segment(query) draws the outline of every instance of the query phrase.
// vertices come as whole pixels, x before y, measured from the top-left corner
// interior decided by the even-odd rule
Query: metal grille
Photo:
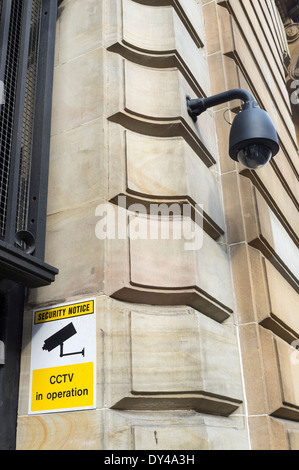
[[[40,28],[40,20],[42,0],[34,0],[32,7],[32,12],[30,30],[30,38],[28,60],[26,82],[23,125],[21,151],[18,198],[16,227],[16,231],[27,230],[28,198],[31,166],[32,146],[32,141],[34,118],[36,90],[37,69],[38,61],[38,55]]]
[[[4,239],[5,235],[6,220],[7,210],[8,190],[12,143],[14,123],[14,116],[16,97],[16,92],[18,65],[21,34],[23,2],[21,0],[13,0],[12,5],[6,62],[4,81],[5,95],[5,104],[1,106],[0,119],[0,237]]]
[[[46,230],[49,155],[51,128],[51,117],[57,9],[57,0],[0,0],[0,89],[4,90],[4,105],[2,98],[0,105],[0,279],[7,279],[33,287],[48,285],[54,281],[58,270],[44,262]]]

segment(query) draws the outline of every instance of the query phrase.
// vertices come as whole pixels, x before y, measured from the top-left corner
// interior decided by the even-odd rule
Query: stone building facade
[[[25,306],[17,426],[17,449],[181,450],[299,449],[299,365],[296,348],[299,337],[298,298],[299,259],[298,254],[298,161],[296,104],[291,102],[298,58],[297,25],[283,1],[264,0],[62,0],[58,6],[47,221],[46,261],[60,270],[53,284],[30,290]],[[32,351],[32,312],[91,298],[96,300],[96,405],[91,409],[29,414]],[[281,152],[265,167],[256,171],[246,169],[228,157],[230,124],[240,109],[240,101],[232,101],[208,111],[194,123],[186,109],[186,95],[193,98],[213,95],[236,87],[251,91],[259,105],[268,112],[276,126]],[[124,219],[127,230],[109,232],[103,209],[115,216],[117,230]],[[169,236],[145,237],[153,227],[161,231],[166,222]],[[171,208],[184,208],[187,212],[164,218]],[[174,236],[188,221],[191,233]],[[151,214],[152,205],[159,205],[160,217]],[[201,234],[198,247],[189,235]]]

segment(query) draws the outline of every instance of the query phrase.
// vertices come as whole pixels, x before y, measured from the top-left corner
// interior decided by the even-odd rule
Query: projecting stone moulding
[[[195,92],[201,95],[207,95],[210,91],[208,62],[205,57],[203,45],[204,31],[203,17],[200,6],[189,1],[187,10],[182,9],[176,1],[176,8],[171,8],[172,2],[165,2],[157,8],[151,4],[140,4],[130,0],[109,0],[106,11],[107,18],[106,23],[110,25],[109,34],[106,39],[106,45],[108,50],[118,53],[131,61],[151,67],[164,68],[177,67],[191,84]]]
[[[248,382],[248,394],[251,395],[251,400],[248,400],[249,406],[248,414],[267,414],[284,419],[289,419],[295,421],[299,421],[299,393],[296,384],[298,378],[299,368],[299,354],[297,349],[276,336],[270,331],[255,324],[248,324],[240,327],[240,336],[246,347],[243,354],[244,360],[244,368],[247,372],[246,379]]]
[[[178,69],[155,69],[139,65],[124,59],[117,54],[107,52],[106,58],[110,73],[107,79],[107,94],[106,113],[109,121],[115,122],[130,130],[149,136],[162,137],[183,137],[199,157],[209,167],[216,163],[216,157],[218,153],[214,118],[212,112],[205,113],[204,119],[199,119],[196,125],[188,114],[186,103],[186,95],[194,96],[192,89]]]
[[[221,322],[230,316],[233,310],[233,301],[229,261],[228,256],[223,247],[217,243],[189,219],[185,220],[179,216],[174,219],[166,217],[157,218],[145,216],[129,215],[126,210],[113,205],[112,217],[116,217],[115,236],[111,231],[107,249],[106,294],[120,300],[137,303],[157,305],[189,305],[217,321]],[[107,221],[104,216],[99,220],[96,230],[98,235]]]
[[[299,288],[299,268],[298,249],[296,244],[284,228],[276,216],[271,210],[259,192],[253,186],[250,188],[244,185],[242,197],[244,204],[244,212],[247,215],[244,218],[247,241],[253,246],[261,251],[285,278],[298,293]]]
[[[113,123],[109,123],[109,199],[117,204],[120,195],[125,195],[127,206],[140,202],[146,206],[150,213],[150,204],[169,204],[176,203],[189,205],[190,211],[196,210],[196,206],[202,206],[203,212],[203,228],[212,238],[217,239],[224,233],[224,220],[220,194],[220,184],[213,172],[208,168],[190,147],[182,137],[165,138],[151,137],[127,131],[123,127]]]
[[[201,47],[203,43],[204,29],[202,7],[199,3],[195,2],[191,2],[188,0],[132,0],[137,3],[144,5],[155,7],[165,7],[163,6],[173,7],[183,22],[187,25],[190,35],[194,37],[194,41],[198,44],[198,47]]]
[[[234,284],[237,294],[237,307],[240,319],[240,323],[245,324],[254,323],[258,323],[267,328],[289,343],[299,339],[298,308],[298,295],[296,291],[270,262],[256,249],[244,243],[232,245],[230,249],[233,268]],[[248,292],[251,288],[253,295],[249,299]]]
[[[158,307],[150,310],[143,306],[129,311],[129,306],[112,300],[109,316],[109,327],[106,348],[110,353],[108,359],[110,367],[109,383],[106,396],[107,405],[111,408],[126,410],[159,410],[192,409],[197,411],[227,416],[240,407],[243,399],[241,385],[237,343],[234,328],[230,325],[221,325],[199,313],[187,308],[164,308]]]

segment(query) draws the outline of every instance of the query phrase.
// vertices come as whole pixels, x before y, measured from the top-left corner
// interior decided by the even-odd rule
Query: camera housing
[[[232,159],[251,169],[257,169],[266,165],[279,151],[279,144],[276,131],[271,119],[267,112],[257,107],[247,107],[244,105],[242,110],[235,118],[231,129],[229,143],[229,154]]]
[[[279,151],[279,143],[277,134],[273,123],[267,112],[259,108],[251,93],[246,90],[238,89],[234,89],[206,98],[192,99],[187,95],[187,109],[194,122],[197,122],[197,117],[203,113],[209,108],[222,104],[235,99],[239,99],[244,102],[241,111],[235,118],[231,129],[229,141],[229,154],[232,159],[251,169],[257,169],[266,165]]]

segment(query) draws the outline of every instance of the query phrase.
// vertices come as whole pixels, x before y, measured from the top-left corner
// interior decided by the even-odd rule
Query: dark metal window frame
[[[30,172],[27,207],[26,229],[18,231],[16,225],[18,206],[18,194],[20,171],[22,136],[26,81],[29,52],[30,29],[32,6],[33,0],[23,0],[23,11],[17,79],[15,94],[15,101],[9,177],[6,206],[5,233],[0,242],[0,278],[18,282],[28,287],[38,287],[50,284],[54,281],[58,270],[44,262],[46,227],[49,160],[54,63],[57,10],[57,0],[42,0],[41,7],[39,42],[37,61],[37,76],[32,138],[31,168]],[[4,84],[5,91],[5,73],[10,17],[14,0],[3,0],[0,27],[0,79]]]

